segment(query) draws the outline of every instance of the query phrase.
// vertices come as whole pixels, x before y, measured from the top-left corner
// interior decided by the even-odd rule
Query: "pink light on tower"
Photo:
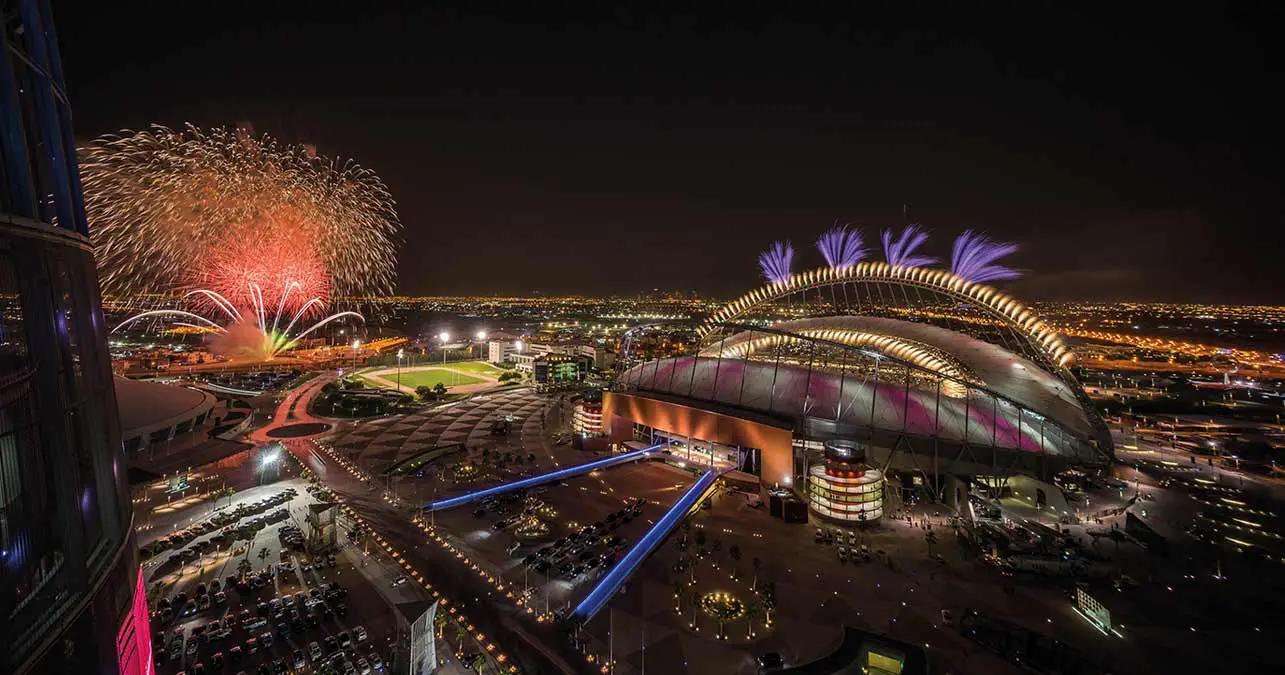
[[[119,671],[123,675],[152,675],[153,669],[152,643],[150,632],[148,606],[142,568],[138,570],[136,586],[131,609],[120,627],[116,641]]]

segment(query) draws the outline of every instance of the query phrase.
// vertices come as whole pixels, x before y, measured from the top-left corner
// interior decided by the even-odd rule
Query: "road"
[[[290,437],[289,439],[275,438],[270,435],[273,431],[286,426],[305,423],[334,424],[331,420],[315,417],[308,412],[309,406],[325,385],[336,380],[336,374],[328,372],[307,382],[302,386],[287,393],[283,398],[268,424],[254,430],[247,436],[248,440],[256,444],[283,441],[297,442],[319,437],[332,432],[331,428],[308,435]]]
[[[317,471],[317,462],[334,462],[309,451],[308,456],[296,455],[316,471],[332,489],[379,534],[402,547],[408,562],[424,573],[431,583],[465,612],[481,633],[491,636],[526,672],[553,673],[589,673],[593,671],[570,646],[560,628],[550,625],[533,625],[518,617],[520,609],[482,578],[462,564],[454,555],[437,545],[427,543],[423,532],[410,521],[411,511],[390,503],[378,485],[362,481],[345,471]],[[293,448],[298,453],[301,445]],[[520,624],[522,631],[514,630]]]

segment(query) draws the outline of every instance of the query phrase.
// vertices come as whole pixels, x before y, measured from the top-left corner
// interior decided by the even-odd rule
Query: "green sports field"
[[[422,385],[432,387],[440,382],[448,387],[481,383],[487,380],[467,375],[434,368],[427,369],[402,370],[400,378],[402,387],[415,388]],[[380,377],[395,383],[397,379],[397,373],[384,373]]]
[[[466,361],[462,362],[447,363],[447,367],[466,372],[478,373],[493,378],[497,378],[502,374],[508,371],[496,367],[484,361]]]

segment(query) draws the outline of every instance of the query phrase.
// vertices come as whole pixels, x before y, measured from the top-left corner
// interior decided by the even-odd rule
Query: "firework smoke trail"
[[[396,232],[400,229],[393,201],[385,185],[374,173],[355,164],[320,158],[307,148],[282,144],[271,138],[228,129],[202,130],[190,125],[178,131],[160,127],[101,138],[80,149],[80,170],[103,291],[106,296],[128,298],[204,288],[217,292],[241,308],[252,305],[248,282],[256,283],[267,297],[279,298],[290,280],[299,283],[303,291],[290,297],[301,303],[312,297],[357,296],[390,292],[394,282]]]
[[[773,242],[770,248],[759,255],[759,265],[763,276],[770,284],[782,284],[789,280],[791,274],[792,262],[794,251],[790,242]]]
[[[854,266],[866,257],[867,250],[863,246],[863,239],[859,231],[850,229],[847,225],[834,227],[822,234],[818,239],[816,243],[818,249],[822,254],[828,266],[835,268],[845,268]]]
[[[894,240],[892,230],[885,230],[881,233],[886,262],[891,266],[916,267],[922,267],[934,264],[938,261],[935,257],[924,255],[917,255],[917,250],[928,239],[928,233],[913,223],[905,227],[900,236]]]
[[[1018,245],[1011,243],[994,242],[983,234],[967,230],[954,241],[952,256],[952,273],[972,282],[979,283],[1017,278],[1021,276],[1020,272],[1010,268],[993,264],[997,260],[1018,251]]]

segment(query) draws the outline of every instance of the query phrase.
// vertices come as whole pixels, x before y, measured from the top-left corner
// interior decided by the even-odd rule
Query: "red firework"
[[[196,271],[192,290],[205,289],[221,295],[242,312],[251,315],[258,312],[271,316],[281,313],[289,316],[304,308],[304,315],[320,314],[330,302],[330,275],[312,239],[303,231],[284,227],[260,229],[244,236],[226,239],[207,249],[209,254],[202,269]],[[307,305],[315,298],[321,302]]]

